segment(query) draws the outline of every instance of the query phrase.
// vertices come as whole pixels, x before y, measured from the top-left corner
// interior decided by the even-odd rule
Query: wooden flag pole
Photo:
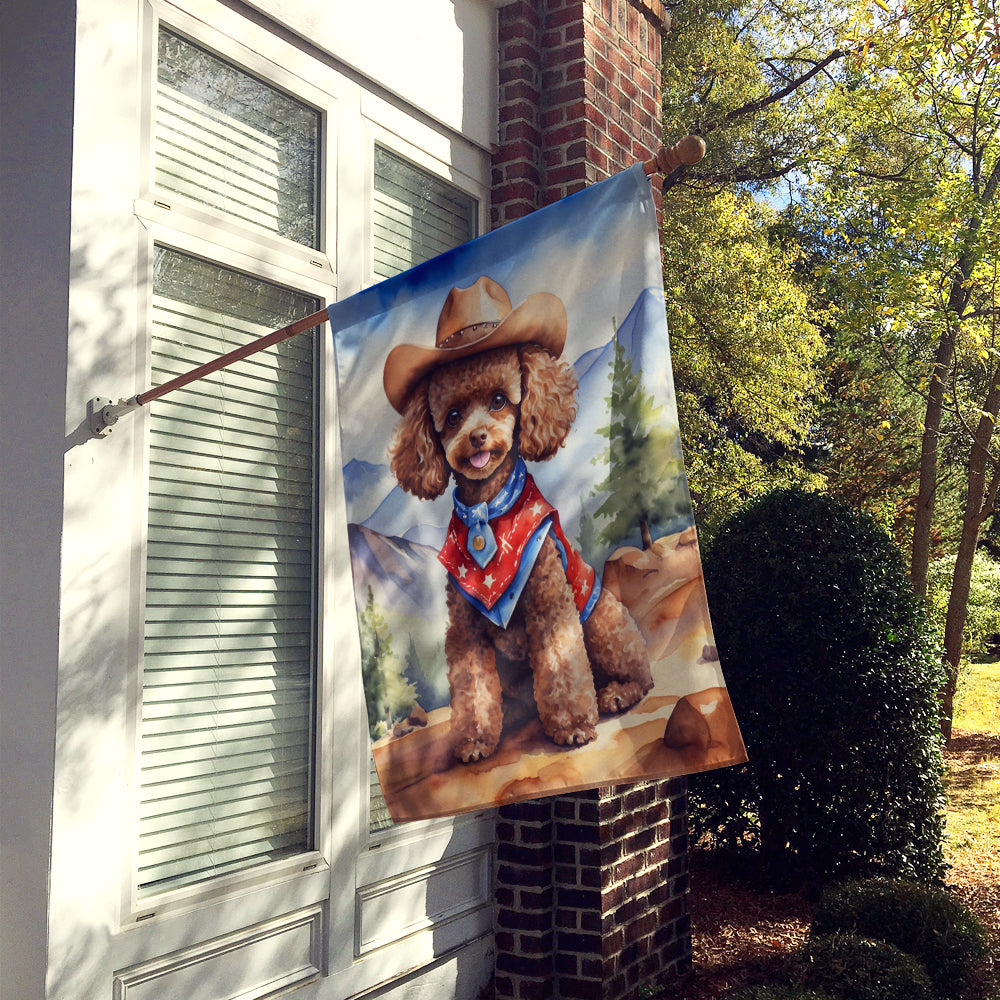
[[[121,416],[192,382],[319,325],[327,319],[327,309],[322,309],[191,370],[160,385],[116,402],[102,397],[93,397],[87,404],[89,426],[94,437],[103,437],[110,433],[112,427]],[[648,175],[659,173],[667,175],[682,165],[691,165],[701,161],[707,148],[703,139],[694,135],[689,135],[670,147],[660,147],[655,156],[643,163],[644,172]]]
[[[143,405],[172,391],[287,339],[318,326],[327,319],[327,309],[324,308],[271,333],[265,335],[171,380],[159,386],[137,394],[135,398],[137,405]]]

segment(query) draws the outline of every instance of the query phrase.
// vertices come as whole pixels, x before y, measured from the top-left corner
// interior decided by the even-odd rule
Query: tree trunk
[[[973,266],[974,250],[986,210],[993,204],[1000,186],[1000,160],[996,160],[985,185],[980,189],[976,183],[978,204],[966,226],[962,251],[950,289],[946,315],[947,329],[936,351],[931,375],[921,448],[919,485],[912,541],[910,574],[913,587],[922,598],[926,595],[931,533],[936,491],[938,442],[944,398],[944,377],[951,366],[954,355],[957,332],[970,298],[970,278]],[[980,158],[974,157],[974,171],[977,178]]]
[[[950,593],[944,633],[944,661],[946,672],[945,686],[942,692],[942,734],[946,740],[951,738],[954,705],[974,560],[982,523],[993,513],[1000,476],[1000,464],[990,458],[989,449],[1000,404],[1000,371],[993,376],[982,414],[974,436],[969,460],[966,498],[960,539]],[[993,481],[987,481],[991,463],[994,467]]]
[[[639,523],[643,550],[647,550],[652,547],[653,541],[648,520],[645,518],[641,518]]]
[[[955,332],[950,323],[937,348],[932,369],[922,435],[919,471],[919,482],[912,539],[910,577],[915,592],[922,598],[926,595],[927,579],[930,557],[930,543],[936,493],[938,445],[944,400],[944,376],[952,362],[955,346]]]

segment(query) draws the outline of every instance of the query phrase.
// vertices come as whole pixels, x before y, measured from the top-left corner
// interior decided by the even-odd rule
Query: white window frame
[[[133,208],[142,230],[138,255],[138,343],[135,356],[136,385],[149,385],[153,245],[158,244],[315,295],[322,305],[351,294],[372,283],[371,224],[375,142],[476,198],[480,233],[488,230],[489,154],[390,97],[373,93],[351,72],[314,56],[214,0],[146,0],[143,8],[140,71],[143,84],[141,183]],[[139,981],[147,968],[159,969],[165,955],[261,925],[279,915],[315,911],[323,940],[316,962],[325,998],[350,996],[411,971],[492,930],[491,887],[493,809],[457,818],[405,824],[369,835],[367,734],[339,455],[339,432],[322,418],[318,430],[318,545],[315,757],[313,801],[315,850],[139,900],[133,863],[138,829],[138,737],[140,720],[149,426],[144,408],[136,413],[132,577],[127,694],[126,846],[112,956],[122,982]],[[161,18],[164,25],[322,111],[319,250],[241,225],[181,196],[158,193],[153,183],[152,116],[157,31]],[[370,923],[384,901],[417,899],[427,883],[454,878],[466,894],[453,905],[409,915],[391,932],[373,934]],[[322,326],[318,353],[320,413],[336,413],[336,382],[329,326]],[[343,775],[357,775],[351,794],[343,794]]]
[[[335,198],[330,198],[322,169],[318,191],[320,248],[310,248],[236,222],[172,192],[160,194],[153,183],[153,89],[155,82],[157,39],[160,23],[316,108],[321,113],[320,163],[336,163],[337,98],[288,71],[287,65],[294,62],[297,51],[261,29],[259,43],[287,61],[273,62],[220,31],[212,31],[203,21],[165,2],[146,3],[143,27],[145,82],[142,127],[141,188],[133,209],[147,237],[139,249],[139,339],[136,352],[137,384],[148,385],[151,357],[153,247],[159,245],[286,286],[318,299],[322,307],[337,298],[336,274],[331,255],[326,252],[330,234],[336,233]],[[128,744],[133,754],[126,794],[131,812],[120,910],[122,927],[134,927],[163,915],[190,911],[248,889],[283,884],[305,872],[315,875],[329,870],[318,820],[320,782],[313,776],[314,848],[297,855],[142,898],[138,898],[135,848],[138,841],[139,741],[142,707],[141,687],[146,565],[146,516],[148,508],[149,448],[149,407],[136,413],[136,508],[138,516],[133,533],[133,599],[130,616],[130,669],[128,673]],[[325,671],[321,661],[324,589],[323,573],[317,578],[315,667],[316,714]],[[328,378],[326,357],[329,353],[319,333],[317,392],[320,412]],[[318,468],[317,537],[321,555],[317,565],[325,565],[322,477]],[[323,454],[326,434],[320,420],[316,455]]]

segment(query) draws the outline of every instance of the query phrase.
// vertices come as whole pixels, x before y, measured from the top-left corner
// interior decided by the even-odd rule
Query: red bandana
[[[505,628],[508,622],[545,537],[551,533],[559,549],[568,580],[573,588],[575,603],[583,618],[592,606],[596,573],[568,542],[560,526],[558,514],[539,491],[531,475],[527,473],[523,491],[510,509],[489,522],[498,546],[497,552],[485,567],[480,567],[468,552],[467,545],[469,529],[455,512],[452,516],[446,541],[438,557],[464,595],[490,619]]]

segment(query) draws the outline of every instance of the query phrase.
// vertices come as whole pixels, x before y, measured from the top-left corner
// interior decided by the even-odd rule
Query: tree
[[[746,195],[677,190],[671,195],[671,209],[664,221],[664,275],[678,408],[690,488],[700,528],[707,539],[717,525],[742,504],[776,486],[819,483],[805,464],[823,378],[824,347],[819,328],[809,315],[809,298],[794,270],[799,248],[781,239],[774,210]]]
[[[696,167],[679,169],[664,182],[667,188],[681,183],[705,190],[768,190],[799,172],[809,161],[813,147],[823,133],[821,125],[822,103],[815,100],[851,47],[842,39],[853,12],[850,4],[812,0],[742,2],[738,0],[686,0],[671,5],[672,29],[664,44],[663,119],[666,134],[680,136],[692,131],[709,140],[708,154]]]
[[[817,96],[844,55],[836,36],[844,15],[824,0],[797,0],[783,4],[714,0],[671,4],[673,23],[664,48],[663,124],[668,137],[694,131],[708,138],[708,153],[697,166],[675,171],[665,184],[670,190],[663,230],[664,273],[678,403],[691,493],[700,528],[705,538],[737,507],[773,486],[820,482],[807,466],[816,402],[821,396],[823,346],[806,291],[813,277],[796,274],[797,245],[778,228],[777,212],[762,199],[780,183],[791,183],[810,155],[810,136],[818,133]]]
[[[595,515],[609,520],[600,532],[600,540],[611,545],[619,544],[637,528],[644,548],[652,546],[651,526],[661,526],[685,512],[687,499],[682,480],[684,471],[676,429],[664,425],[662,409],[644,389],[640,373],[635,371],[616,335],[613,341],[614,350],[609,375],[611,390],[609,397],[610,423],[601,432],[609,438],[608,475],[594,490],[598,493],[608,492],[608,496],[596,510]]]
[[[944,632],[945,658],[949,675],[944,692],[943,729],[948,734],[973,559],[983,526],[993,515],[1000,476],[994,438],[1000,395],[1000,358],[996,336],[996,276],[1000,217],[1000,24],[994,0],[965,3],[917,0],[903,7],[880,3],[857,35],[865,40],[866,61],[859,61],[848,84],[827,95],[842,140],[824,145],[825,160],[813,177],[844,244],[833,265],[842,284],[869,290],[870,314],[855,319],[867,327],[868,336],[891,354],[919,349],[924,369],[914,387],[924,402],[910,566],[914,589],[924,595],[935,533],[943,449],[950,435],[953,447],[965,452],[956,562]]]
[[[761,427],[748,435],[737,409],[718,420],[717,384],[685,371],[686,350],[699,360],[712,355],[721,375],[758,387],[756,366],[739,366],[740,353],[712,338],[728,319],[724,301],[744,302],[722,281],[693,328],[672,316],[680,406],[697,513],[737,507],[766,484],[812,477],[892,523],[897,537],[908,534],[912,586],[923,596],[929,559],[945,550],[957,553],[943,632],[949,675],[944,692],[944,731],[948,732],[971,569],[977,546],[991,531],[1000,479],[996,427],[1000,397],[996,281],[1000,243],[1000,27],[997,0],[830,0],[792,0],[788,3],[711,0],[672,5],[675,25],[665,52],[664,125],[668,136],[697,130],[709,140],[709,153],[699,165],[674,172],[665,228],[667,302],[681,302],[704,274],[725,273],[726,240],[715,233],[717,215],[709,207],[718,196],[788,202],[781,227],[753,231],[771,247],[781,247],[830,350],[825,396],[815,392],[816,420],[802,420],[796,403],[791,444]],[[728,496],[702,497],[700,483],[735,483]],[[812,266],[806,271],[790,247],[794,231]],[[686,203],[681,193],[698,209],[689,233],[682,232]],[[672,253],[670,239],[676,232],[682,252]]]
[[[370,734],[375,739],[380,723],[388,723],[411,709],[416,700],[416,688],[407,678],[402,664],[392,650],[392,636],[385,618],[375,603],[373,592],[369,586],[365,608],[359,616],[359,628],[361,644],[362,675]]]

